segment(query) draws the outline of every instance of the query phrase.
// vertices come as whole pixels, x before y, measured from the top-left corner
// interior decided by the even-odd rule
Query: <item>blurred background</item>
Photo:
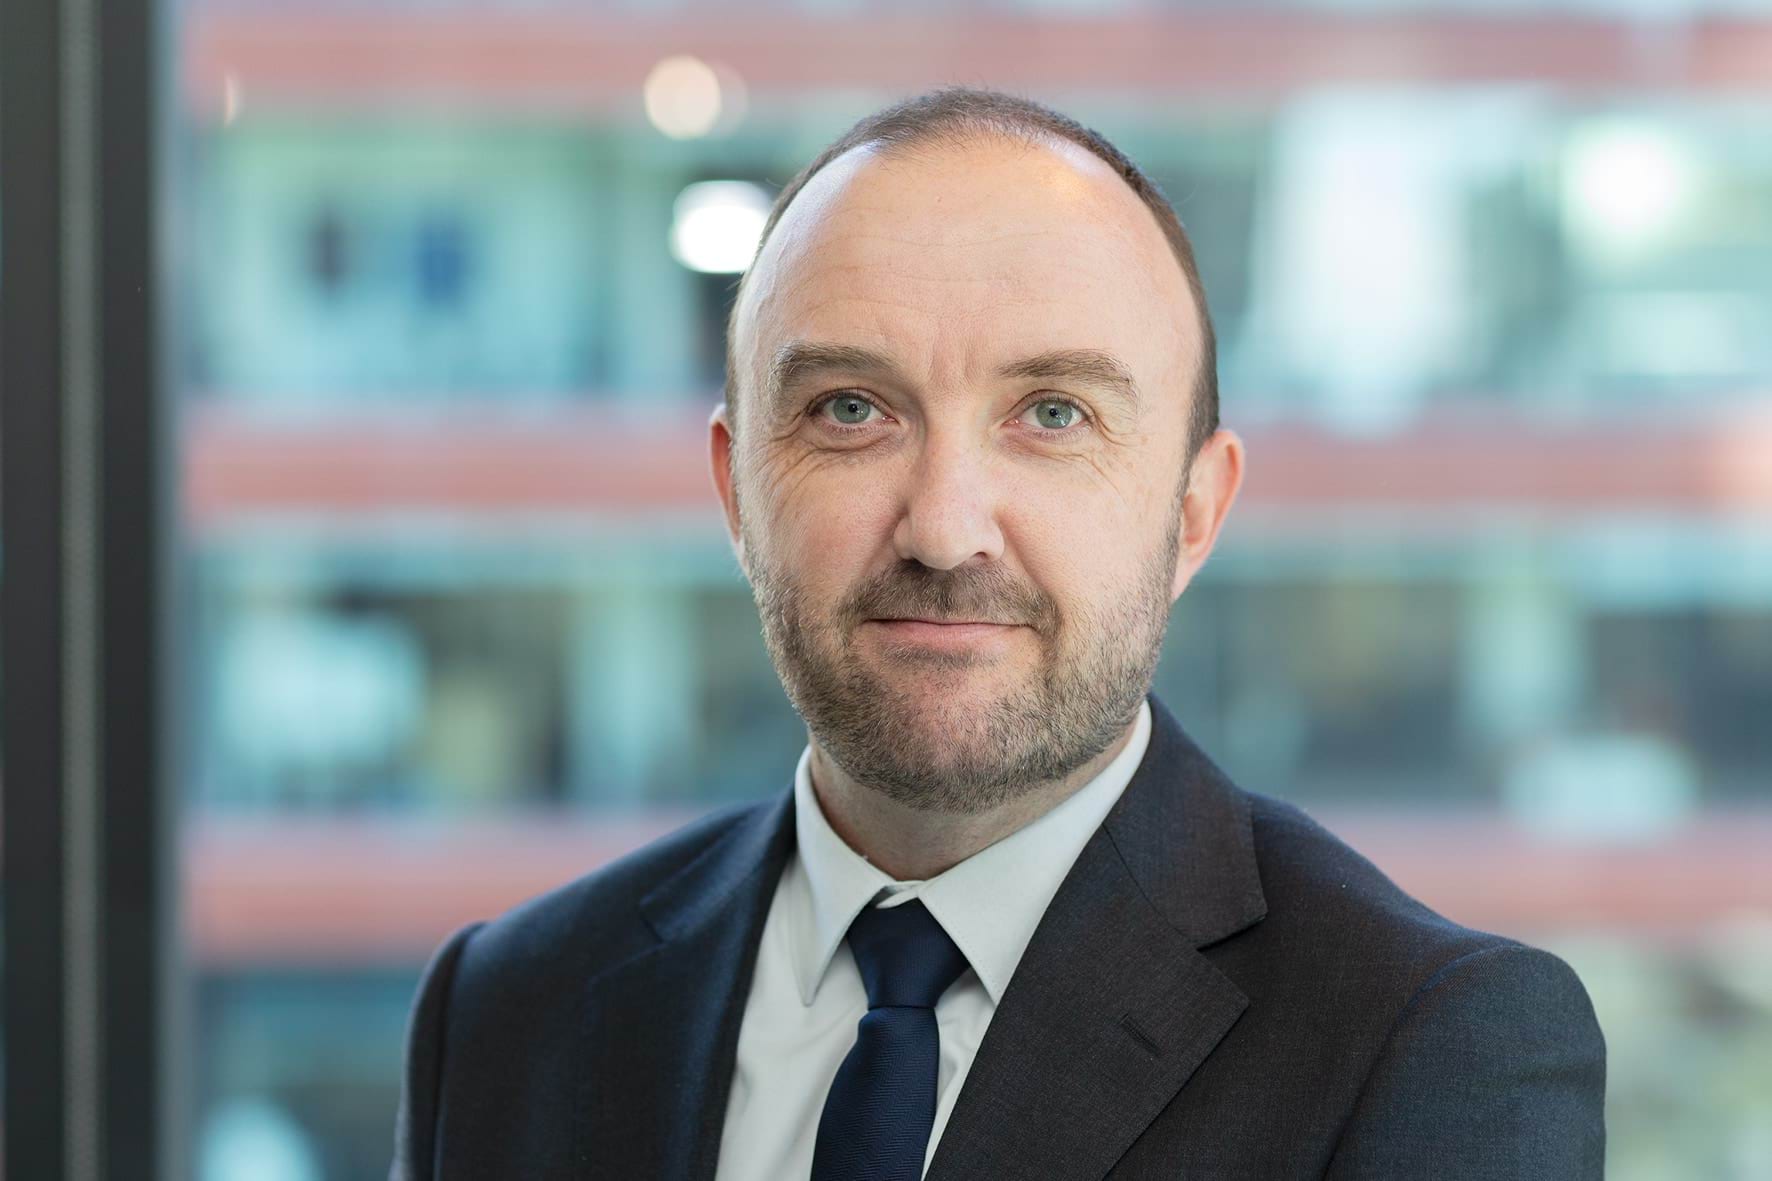
[[[1610,1177],[1743,1179],[1772,1177],[1772,5],[1735,0],[1197,3],[1096,0],[696,2],[186,0],[165,7],[166,210],[178,593],[173,605],[181,899],[192,1033],[188,1137],[200,1181],[313,1181],[386,1175],[408,1008],[422,963],[449,931],[586,872],[712,806],[786,790],[804,735],[774,676],[706,474],[706,419],[721,386],[724,315],[773,193],[828,141],[877,106],[944,82],[992,84],[1050,103],[1111,137],[1171,196],[1195,242],[1219,336],[1225,422],[1249,443],[1250,479],[1211,565],[1177,606],[1156,690],[1242,785],[1300,803],[1449,917],[1553,948],[1585,979],[1609,1042]]]

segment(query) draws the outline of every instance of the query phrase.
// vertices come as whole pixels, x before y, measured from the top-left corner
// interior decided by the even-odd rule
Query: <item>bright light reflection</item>
[[[670,240],[672,253],[682,265],[696,271],[712,273],[736,273],[747,269],[756,251],[771,204],[771,197],[762,187],[745,181],[707,181],[689,185],[676,197]]]
[[[1696,187],[1695,164],[1684,144],[1656,127],[1616,124],[1581,133],[1570,149],[1565,186],[1565,214],[1573,231],[1597,253],[1606,256],[1626,256],[1656,244],[1678,225]]]
[[[237,119],[240,111],[242,98],[240,84],[237,75],[230,71],[223,76],[223,101],[222,122],[224,126],[231,126]]]
[[[719,120],[722,110],[721,86],[715,68],[694,56],[680,55],[662,59],[650,71],[643,85],[644,108],[651,123],[663,134],[678,139],[697,138],[708,134]]]

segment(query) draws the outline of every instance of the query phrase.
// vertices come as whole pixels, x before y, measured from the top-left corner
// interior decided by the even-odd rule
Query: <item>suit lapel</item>
[[[1188,739],[1168,710],[1153,695],[1151,746],[1120,800],[1091,838],[1046,910],[988,1028],[931,1164],[928,1181],[984,1176],[1102,1178],[1235,1023],[1248,1001],[1198,950],[1250,925],[1266,912],[1256,872],[1247,802]],[[581,1082],[574,1162],[580,1176],[652,1176],[709,1180],[714,1176],[740,1027],[765,919],[794,840],[791,790],[750,809],[704,852],[642,899],[640,910],[660,942],[597,977],[589,987],[584,1040],[576,1053]]]
[[[1173,1097],[1234,1024],[1248,999],[1198,951],[1260,919],[1265,911],[1255,865],[1247,802],[1185,736],[1172,714],[1153,696],[1151,741],[1140,767],[1100,829],[1090,838],[1038,926],[987,1030],[931,1163],[929,1181],[980,1176],[1101,1178]]]
[[[579,1176],[713,1178],[739,1032],[763,926],[782,869],[793,846],[791,793],[785,792],[750,810],[697,858],[650,893],[640,903],[641,912],[661,942],[596,978],[589,991],[587,1051],[578,1065],[582,1081],[574,1160]]]

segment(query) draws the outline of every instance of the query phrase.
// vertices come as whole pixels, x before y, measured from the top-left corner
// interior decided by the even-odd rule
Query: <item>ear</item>
[[[1194,459],[1182,510],[1181,534],[1171,596],[1172,603],[1179,597],[1208,557],[1242,483],[1245,457],[1242,441],[1233,431],[1221,429],[1205,442]]]
[[[734,438],[731,430],[727,403],[723,400],[714,409],[709,419],[711,472],[716,491],[721,501],[731,544],[741,567],[748,573],[733,481],[732,458]]]

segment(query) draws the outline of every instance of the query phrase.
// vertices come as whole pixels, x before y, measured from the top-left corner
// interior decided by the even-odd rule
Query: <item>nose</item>
[[[980,556],[988,562],[1002,557],[1003,538],[997,519],[999,491],[990,474],[988,449],[979,443],[959,437],[937,438],[932,434],[909,476],[902,515],[895,528],[894,543],[898,555],[935,569],[952,569]]]

